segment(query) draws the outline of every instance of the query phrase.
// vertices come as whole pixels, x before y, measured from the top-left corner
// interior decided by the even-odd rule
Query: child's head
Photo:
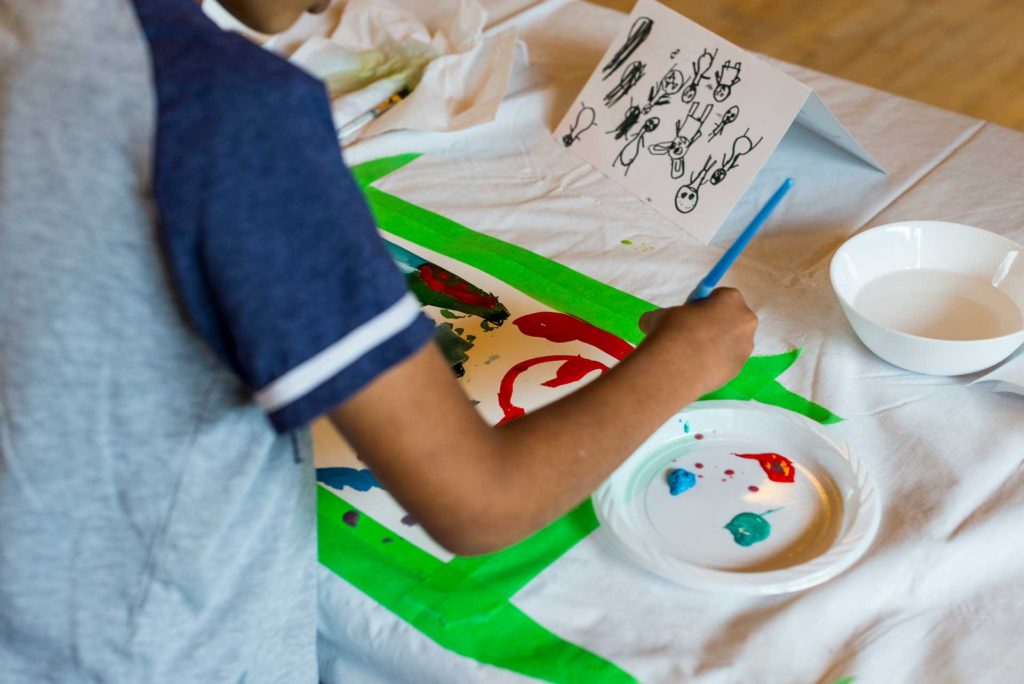
[[[236,18],[254,30],[264,33],[278,33],[288,28],[305,12],[322,12],[330,4],[330,0],[219,0],[220,4]]]

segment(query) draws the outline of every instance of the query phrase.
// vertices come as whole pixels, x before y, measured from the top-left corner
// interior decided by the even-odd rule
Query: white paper
[[[807,126],[826,139],[879,168],[811,89],[778,69],[653,0],[640,0],[578,97],[556,129],[556,139],[700,241],[709,242],[798,116]]]
[[[832,113],[823,102],[817,93],[811,91],[803,107],[797,117],[796,123],[804,127],[857,158],[864,161],[879,171],[884,171],[881,167]]]

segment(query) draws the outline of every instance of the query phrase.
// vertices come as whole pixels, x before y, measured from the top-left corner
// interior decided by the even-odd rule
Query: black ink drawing
[[[696,96],[698,87],[702,81],[708,78],[707,73],[711,68],[717,55],[718,50],[717,47],[713,54],[705,48],[699,58],[690,64],[693,73],[693,77],[682,91],[682,102],[687,103],[692,102]]]
[[[737,61],[734,65],[727,59],[724,64],[715,74],[716,85],[713,92],[713,96],[716,102],[722,103],[730,96],[733,86],[740,82],[739,74],[741,69],[741,63]]]
[[[738,117],[740,111],[738,106],[733,105],[723,113],[719,121],[713,129],[708,139],[709,142],[723,133],[725,127],[735,121]]]
[[[678,54],[680,50],[676,49],[672,51],[670,55],[670,59],[675,59],[675,58]]]
[[[675,197],[675,207],[681,213],[689,213],[695,209],[699,200],[699,191],[702,186],[708,182],[707,175],[716,163],[709,154],[701,170],[690,176],[690,182],[677,190]]]
[[[749,136],[749,128],[746,131],[734,140],[731,154],[724,155],[722,164],[712,175],[710,181],[712,185],[716,185],[722,182],[730,171],[738,166],[738,162],[741,157],[749,153],[760,144],[764,137],[759,138],[757,142],[753,142]]]
[[[620,77],[620,81],[615,87],[610,90],[604,98],[604,102],[607,107],[612,107],[638,83],[642,78],[646,68],[645,64],[636,60],[628,66],[622,73]]]
[[[594,109],[585,105],[585,103],[581,102],[579,111],[576,116],[574,123],[571,125],[567,134],[563,136],[562,141],[565,147],[571,146],[575,141],[579,140],[580,136],[587,130],[595,125],[596,121],[596,113]]]
[[[633,126],[638,122],[641,115],[641,108],[633,103],[631,97],[630,106],[627,110],[621,123],[612,131],[608,131],[609,134],[614,133],[614,139],[620,139],[628,135]]]
[[[641,148],[645,147],[645,135],[655,130],[660,125],[660,119],[657,117],[651,117],[645,120],[641,128],[625,145],[612,163],[613,168],[618,164],[625,167],[624,176],[628,174],[629,169],[638,156]]]
[[[643,110],[644,114],[649,113],[654,106],[669,104],[671,96],[676,94],[684,86],[685,78],[681,72],[675,68],[673,63],[659,81],[649,89],[648,101]]]
[[[699,117],[694,114],[700,106],[700,102],[695,102],[690,105],[689,111],[684,121],[677,120],[675,125],[676,135],[672,140],[650,146],[649,153],[656,155],[668,155],[672,163],[671,168],[671,178],[676,179],[682,177],[685,171],[685,157],[690,148],[702,135],[701,130],[712,109],[712,105],[708,104],[703,110]]]
[[[625,42],[602,69],[604,75],[602,80],[606,79],[619,68],[648,37],[653,26],[653,21],[646,17],[639,17],[633,24]]]

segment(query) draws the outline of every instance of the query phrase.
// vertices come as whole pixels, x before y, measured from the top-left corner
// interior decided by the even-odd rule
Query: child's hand
[[[753,349],[753,337],[758,324],[757,317],[748,307],[739,291],[729,288],[718,288],[705,300],[690,304],[648,312],[640,319],[640,327],[648,336],[651,344],[663,345],[667,342],[678,350],[677,355],[692,374],[696,369],[704,394],[717,389],[737,375]]]

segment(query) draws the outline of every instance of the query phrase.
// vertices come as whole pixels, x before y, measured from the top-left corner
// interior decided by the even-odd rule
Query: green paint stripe
[[[781,407],[802,415],[822,424],[835,424],[843,421],[843,419],[826,408],[803,397],[787,389],[776,380],[767,385],[752,398],[756,401],[762,403]]]
[[[805,416],[824,424],[839,423],[842,419],[827,409],[783,387],[777,380],[801,355],[802,349],[794,349],[780,354],[763,356],[752,356],[744,365],[737,377],[717,390],[700,398],[702,400],[719,399],[752,400],[784,408]]]
[[[364,192],[370,184],[406,165],[422,155],[418,153],[411,153],[380,158],[363,163],[351,168],[351,172],[356,182]]]
[[[318,487],[319,560],[326,567],[444,647],[478,661],[551,682],[634,682],[633,678],[612,663],[553,634],[510,603],[505,596],[477,579],[461,573],[454,573],[442,563],[362,513],[355,528],[342,522],[343,514],[357,509],[323,487]],[[384,537],[395,539],[391,544],[381,543]]]
[[[452,569],[469,574],[507,597],[511,597],[562,555],[596,529],[599,525],[591,501],[588,499],[578,507],[525,540],[500,552],[473,558],[455,558],[448,564]]]
[[[790,367],[800,355],[800,349],[795,349],[777,355],[759,356],[752,356],[746,362],[738,375],[721,388],[701,397],[702,400],[723,399],[750,400],[760,393],[782,373]]]
[[[555,310],[574,315],[634,344],[639,344],[643,336],[638,326],[640,315],[657,307],[652,304],[527,250],[465,227],[453,221],[374,188],[366,188],[366,195],[379,226],[385,231],[480,269]]]

